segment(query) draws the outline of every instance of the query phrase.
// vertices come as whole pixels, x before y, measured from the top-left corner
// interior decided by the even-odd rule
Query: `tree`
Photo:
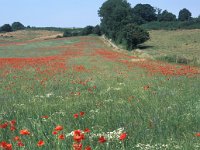
[[[190,20],[192,15],[190,11],[185,8],[179,11],[179,13],[178,20],[181,21],[186,21]]]
[[[0,31],[3,32],[12,32],[12,27],[8,24],[3,24],[5,25],[1,26]]]
[[[120,37],[122,37],[122,41],[125,42],[126,46],[126,47],[128,50],[132,50],[132,49],[137,47],[137,45],[142,43],[148,40],[149,38],[149,33],[144,30],[140,27],[134,24],[129,24],[124,27],[122,33],[121,31],[122,36]]]
[[[141,18],[145,21],[147,22],[154,21],[157,19],[156,14],[156,9],[150,5],[148,4],[137,4],[132,10],[133,14],[134,14]]]
[[[171,13],[166,10],[164,10],[161,14],[160,16],[159,14],[158,21],[175,21],[176,20],[176,16],[172,13]]]
[[[15,31],[25,29],[25,27],[22,23],[18,22],[14,22],[12,25],[12,29]]]
[[[84,28],[83,29],[81,33],[81,35],[88,35],[93,33],[93,31],[94,27],[92,26],[87,26]]]
[[[93,29],[93,34],[99,35],[100,37],[101,33],[101,30],[99,25],[96,25]]]
[[[66,29],[63,34],[63,37],[71,37],[72,35],[72,33],[68,30]]]
[[[126,25],[132,22],[133,22],[132,12],[131,11],[131,7],[129,3],[125,0],[106,0],[108,1],[104,2],[102,6],[100,7],[99,12],[98,12],[101,19],[101,23],[100,25],[103,32],[107,37],[111,38],[115,41],[117,38],[117,33]]]

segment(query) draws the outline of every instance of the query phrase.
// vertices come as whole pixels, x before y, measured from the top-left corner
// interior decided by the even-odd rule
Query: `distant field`
[[[197,30],[178,30],[170,31],[160,30],[150,31],[150,35],[151,39],[147,42],[144,44],[149,47],[143,50],[146,50],[144,51],[156,58],[161,60],[165,60],[171,62],[177,62],[176,58],[179,59],[187,59],[189,64],[200,65],[200,29],[195,29]]]
[[[20,42],[30,40],[34,40],[43,38],[47,37],[46,38],[53,36],[62,35],[62,32],[53,31],[41,30],[18,30],[20,31],[12,32],[4,33],[0,33],[0,44],[2,44],[3,42],[3,44],[11,42]]]

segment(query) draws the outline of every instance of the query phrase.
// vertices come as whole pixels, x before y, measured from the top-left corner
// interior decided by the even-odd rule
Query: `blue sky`
[[[41,26],[39,27],[45,26],[68,27],[83,27],[87,25],[95,25],[100,23],[100,20],[98,16],[97,12],[105,0],[0,0],[0,26],[6,23],[10,24],[15,21],[19,21],[25,25],[36,26]],[[160,8],[164,10],[165,9],[177,15],[180,9],[185,8],[189,9],[192,13],[193,17],[197,17],[200,13],[200,0],[128,0],[132,7],[139,3],[146,4],[151,4],[152,6]]]

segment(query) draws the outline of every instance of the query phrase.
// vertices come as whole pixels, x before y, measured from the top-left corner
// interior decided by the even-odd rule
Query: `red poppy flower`
[[[18,136],[16,136],[12,139],[15,141],[21,141],[20,137]]]
[[[11,120],[10,123],[11,125],[15,125],[16,124],[16,120]]]
[[[73,137],[74,141],[79,142],[81,142],[84,138],[84,134],[80,132],[82,131],[78,130],[75,130],[74,132],[74,136]]]
[[[4,141],[0,143],[0,147],[6,150],[12,150],[12,144],[8,143]]]
[[[20,147],[23,147],[25,145],[20,141],[16,144]]]
[[[41,118],[46,119],[50,118],[48,117],[50,116],[41,116]]]
[[[53,131],[52,134],[55,135],[59,132]]]
[[[84,116],[85,112],[80,112],[80,116]]]
[[[90,146],[86,146],[85,149],[86,150],[92,150]]]
[[[64,134],[62,134],[58,136],[58,139],[62,140],[66,139],[65,138]]]
[[[37,144],[38,147],[40,147],[44,145],[46,143],[42,140],[39,140]]]
[[[3,141],[1,143],[0,141],[0,146],[1,148],[5,148],[7,144],[7,142]]]
[[[124,140],[127,136],[127,134],[126,133],[122,133],[119,138],[119,140]]]
[[[26,129],[22,129],[24,130],[20,130],[20,134],[23,135],[30,135],[30,132]]]
[[[82,150],[82,144],[80,143],[81,144],[77,143],[74,143],[73,146],[73,150]]]
[[[63,127],[59,125],[57,126],[56,126],[54,130],[56,131],[60,131],[63,130]]]
[[[7,128],[8,124],[7,122],[5,123],[0,125],[0,128],[4,129],[2,128]]]
[[[89,133],[90,131],[91,130],[87,128],[83,131],[86,133]]]
[[[198,137],[200,137],[200,132],[198,133],[194,134]]]
[[[74,114],[73,116],[74,118],[78,118],[79,115],[78,114]]]
[[[107,141],[106,140],[104,136],[100,136],[102,137],[99,137],[98,141],[99,143],[103,143]]]
[[[11,131],[15,131],[16,129],[16,127],[12,125],[11,125],[10,129]]]

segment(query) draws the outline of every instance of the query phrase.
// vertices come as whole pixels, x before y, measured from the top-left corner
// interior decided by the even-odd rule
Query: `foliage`
[[[187,9],[185,8],[179,11],[179,13],[178,20],[182,21],[186,21],[190,20],[192,15],[190,11]]]
[[[93,34],[95,34],[99,36],[103,33],[101,33],[101,29],[99,25],[97,25],[93,28],[93,32],[92,30]]]
[[[22,23],[18,22],[14,22],[12,25],[12,29],[13,31],[25,29],[25,27]]]
[[[137,45],[142,43],[148,40],[149,39],[149,35],[148,32],[144,31],[143,29],[138,26],[134,24],[129,24],[125,26],[122,31],[122,36],[123,34],[122,39],[123,37],[122,42],[123,40],[126,44],[126,48],[129,50],[133,50],[131,49],[136,48]]]
[[[63,34],[63,37],[71,37],[72,35],[72,34],[69,30],[65,30]]]
[[[8,24],[3,24],[5,25],[1,26],[0,31],[1,32],[12,32],[12,27]]]
[[[83,29],[80,34],[83,35],[88,35],[93,33],[94,27],[92,26],[87,26],[84,28]]]
[[[166,22],[162,21],[163,22],[155,21],[146,23],[141,25],[142,28],[149,30],[170,30],[185,29],[200,29],[200,20],[196,19],[192,19],[188,21],[164,21]]]
[[[125,0],[109,0],[105,2],[102,5],[99,10],[99,15],[101,18],[101,28],[104,34],[115,41],[117,39],[117,35],[120,30],[122,30],[123,27],[129,23],[133,22],[131,7],[129,3]]]
[[[156,14],[156,9],[149,4],[138,4],[132,9],[133,13],[134,14],[142,19],[147,22],[154,21],[157,19]]]
[[[159,15],[158,20],[161,21],[175,21],[176,20],[176,16],[175,15],[171,13],[166,10],[165,10]]]

